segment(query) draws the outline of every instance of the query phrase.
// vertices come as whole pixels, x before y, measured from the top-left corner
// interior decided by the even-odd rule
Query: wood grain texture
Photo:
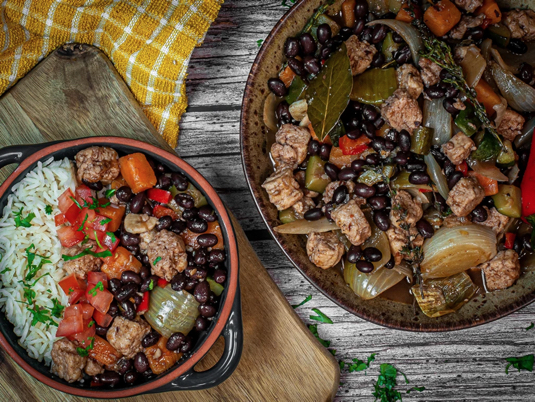
[[[533,373],[510,371],[509,375],[505,374],[505,357],[534,353],[533,339],[535,332],[523,330],[535,321],[535,305],[531,305],[501,320],[475,328],[449,333],[423,334],[392,330],[369,323],[348,313],[330,301],[304,279],[286,258],[274,241],[269,238],[262,220],[249,194],[239,165],[226,166],[237,155],[239,161],[239,132],[238,128],[241,102],[247,76],[258,50],[256,41],[265,38],[287,9],[281,5],[281,0],[227,0],[209,31],[203,46],[195,50],[191,61],[187,86],[190,107],[182,120],[178,152],[195,167],[202,166],[203,172],[218,189],[222,197],[240,221],[261,261],[291,304],[297,304],[309,294],[313,295],[313,300],[296,311],[305,323],[312,323],[310,308],[317,307],[334,321],[334,325],[320,324],[317,329],[323,338],[331,340],[331,347],[337,350],[336,358],[348,361],[356,357],[363,359],[373,352],[379,353],[367,374],[343,372],[336,401],[373,401],[372,392],[380,363],[392,363],[405,373],[413,385],[426,386],[426,391],[403,396],[405,401],[535,401],[535,387]],[[238,176],[228,175],[210,167],[204,161],[207,157],[214,161],[225,161],[225,168],[236,172]]]
[[[304,400],[327,401],[334,397],[339,381],[338,365],[329,352],[324,349],[303,324],[289,305],[256,256],[238,222],[234,220],[240,255],[240,281],[244,334],[244,347],[240,363],[230,379],[217,387],[203,391],[147,395],[131,398],[136,401],[219,401]],[[85,52],[74,57],[67,57],[55,52],[15,86],[11,91],[0,99],[0,145],[31,143],[98,135],[112,135],[132,137],[168,148],[157,135],[137,104],[103,54],[94,48],[88,48]],[[0,400],[27,401],[62,401],[85,400],[60,393],[34,380],[15,364],[4,352],[0,352]],[[235,154],[224,155],[215,162],[209,155],[195,155],[191,160],[207,178],[217,179],[219,186],[233,187],[234,178],[241,174],[239,156]],[[206,370],[217,362],[222,352],[222,344],[218,343],[195,368],[200,371]],[[241,181],[241,194],[245,195],[245,182]],[[0,175],[7,172],[2,168]],[[78,104],[76,97],[82,98]]]

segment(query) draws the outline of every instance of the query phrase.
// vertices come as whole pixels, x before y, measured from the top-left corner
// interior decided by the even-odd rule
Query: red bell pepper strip
[[[164,288],[170,283],[167,281],[163,278],[159,278],[157,282],[157,285],[162,288]]]
[[[153,209],[153,216],[159,219],[160,218],[164,216],[169,216],[174,220],[178,219],[178,214],[173,210],[169,208],[164,207],[160,205],[156,205]]]
[[[535,183],[535,142],[532,142],[531,147],[530,155],[526,169],[521,183],[522,205],[522,216],[526,218],[531,215],[535,214],[535,185],[532,184]]]
[[[343,155],[358,155],[365,151],[368,147],[367,145],[372,141],[366,135],[361,135],[358,139],[354,140],[350,139],[346,134],[339,139],[339,146],[342,151]]]
[[[468,175],[468,165],[466,161],[463,161],[461,164],[457,165],[455,169],[456,171],[460,171],[465,177]]]
[[[138,314],[142,314],[148,311],[149,307],[150,296],[150,292],[149,291],[145,291],[147,292],[144,292],[142,301],[139,305],[136,311]]]
[[[162,204],[168,204],[171,200],[172,196],[171,192],[165,190],[153,188],[148,190],[147,191],[147,197],[152,200],[158,202]]]
[[[505,236],[505,244],[504,244],[507,249],[513,249],[514,245],[515,237],[516,239],[516,234],[514,233],[506,233]]]

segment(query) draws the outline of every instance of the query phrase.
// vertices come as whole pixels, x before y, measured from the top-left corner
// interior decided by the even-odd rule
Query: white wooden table
[[[310,308],[317,307],[334,321],[333,325],[319,324],[318,329],[321,337],[330,341],[338,359],[349,361],[355,357],[364,360],[374,351],[377,355],[368,372],[341,373],[342,384],[336,398],[340,401],[373,401],[373,385],[376,381],[380,363],[391,363],[406,374],[413,386],[425,386],[425,392],[408,394],[403,400],[439,401],[535,401],[535,374],[524,371],[520,374],[513,369],[505,375],[506,357],[535,353],[533,342],[535,330],[525,330],[535,319],[535,305],[530,306],[501,320],[471,329],[446,333],[415,333],[393,330],[369,323],[347,312],[333,303],[312,286],[289,262],[268,233],[246,185],[241,163],[239,137],[239,120],[243,91],[249,71],[258,50],[257,40],[264,39],[287,8],[281,5],[281,0],[227,0],[223,6],[218,18],[209,31],[203,46],[194,52],[189,69],[188,89],[189,109],[182,119],[178,153],[208,179],[240,221],[260,259],[291,304],[296,304],[310,294],[313,300],[297,311],[305,323],[310,323]],[[399,375],[398,384],[404,383]],[[399,389],[408,389],[404,384]]]

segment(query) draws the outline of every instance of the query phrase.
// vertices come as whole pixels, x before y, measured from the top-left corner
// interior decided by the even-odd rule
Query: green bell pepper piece
[[[465,104],[466,108],[460,111],[455,119],[455,123],[460,130],[466,135],[470,137],[474,134],[480,129],[482,124],[475,114],[475,109],[470,103],[466,102]]]
[[[307,164],[307,168],[305,174],[305,187],[309,190],[314,191],[319,193],[323,193],[326,187],[331,181],[325,172],[324,166],[326,162],[322,160],[319,156],[311,156]]]
[[[199,208],[203,206],[208,204],[206,199],[204,195],[196,188],[190,183],[189,183],[187,188],[185,191],[181,191],[177,190],[175,186],[172,186],[169,190],[174,198],[177,194],[182,193],[186,193],[192,196],[194,200],[195,204],[194,207]]]
[[[207,277],[206,280],[208,283],[210,287],[210,289],[216,296],[220,296],[224,289],[224,287],[220,284],[216,282],[215,281],[213,278],[209,277]]]
[[[485,130],[481,140],[478,145],[477,150],[473,151],[470,157],[479,161],[486,161],[493,160],[499,156],[501,150],[501,146],[497,139],[492,134]],[[479,133],[476,139],[476,143],[477,145],[477,140],[480,136]]]
[[[354,77],[353,80],[353,87],[350,96],[351,100],[369,104],[379,105],[392,95],[398,87],[395,68],[380,69],[382,68],[376,68],[368,70],[361,74]]]
[[[411,147],[410,151],[417,154],[421,155],[425,155],[429,153],[433,136],[433,129],[428,127],[421,126],[414,131],[412,136],[411,143]]]
[[[491,25],[486,29],[486,33],[487,37],[491,39],[493,43],[503,48],[507,47],[510,41],[511,37],[511,32],[508,27],[503,24],[499,23],[497,24]]]
[[[395,171],[395,166],[388,164],[383,166],[381,170],[371,169],[367,170],[361,174],[357,180],[358,183],[367,184],[365,185],[371,186],[375,184],[384,181],[386,177],[386,179],[390,179],[393,175]]]
[[[385,57],[385,62],[387,63],[393,60],[393,55],[396,50],[402,45],[395,42],[394,41],[392,32],[388,32],[388,33],[385,38],[382,45],[382,52]]]
[[[278,212],[279,218],[279,220],[284,224],[290,223],[296,221],[297,219],[294,211],[291,207],[287,209]]]
[[[499,167],[512,167],[515,163],[515,153],[513,149],[511,141],[507,140],[503,140],[503,145],[505,146],[501,150],[497,158],[496,162]]]

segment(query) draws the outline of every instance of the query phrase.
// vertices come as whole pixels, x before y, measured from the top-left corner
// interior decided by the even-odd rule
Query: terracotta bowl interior
[[[283,46],[286,38],[297,35],[318,7],[325,2],[318,0],[302,0],[287,13],[273,29],[265,41],[251,69],[244,96],[241,123],[241,139],[243,162],[247,179],[257,205],[269,230],[283,251],[301,273],[323,293],[340,306],[360,317],[375,323],[394,328],[413,331],[445,331],[466,328],[485,323],[502,317],[532,302],[535,297],[535,272],[525,272],[514,286],[506,290],[477,296],[470,301],[456,313],[437,318],[429,318],[411,305],[405,305],[377,297],[376,299],[365,301],[356,296],[346,284],[341,274],[335,270],[323,270],[313,265],[308,258],[305,250],[306,238],[302,236],[277,234],[272,228],[280,224],[276,208],[270,203],[266,192],[261,188],[261,184],[272,172],[272,164],[269,157],[270,143],[267,127],[263,123],[263,103],[269,92],[267,82],[269,78],[276,77],[285,59],[283,55]],[[341,0],[337,0],[328,10],[331,15],[340,9]]]
[[[121,156],[128,153],[142,152],[165,166],[170,172],[182,172],[206,197],[209,203],[215,210],[221,223],[227,257],[226,265],[229,273],[225,289],[221,297],[221,306],[208,331],[204,332],[198,339],[193,350],[170,371],[164,373],[136,386],[130,387],[123,385],[113,389],[107,388],[97,389],[80,386],[79,383],[68,383],[50,373],[49,367],[29,357],[27,353],[18,343],[18,338],[13,332],[13,326],[6,318],[4,314],[0,314],[0,343],[13,359],[35,378],[61,391],[82,396],[104,398],[129,396],[153,390],[175,379],[189,370],[202,358],[218,338],[228,319],[237,290],[238,274],[238,259],[236,242],[230,219],[220,198],[204,178],[189,165],[176,156],[151,145],[138,141],[112,137],[101,137],[64,142],[51,146],[36,153],[22,163],[0,188],[0,212],[5,207],[11,186],[22,180],[25,175],[36,166],[38,160],[44,161],[53,155],[55,159],[67,157],[72,160],[78,151],[92,145],[109,146],[115,149]]]

